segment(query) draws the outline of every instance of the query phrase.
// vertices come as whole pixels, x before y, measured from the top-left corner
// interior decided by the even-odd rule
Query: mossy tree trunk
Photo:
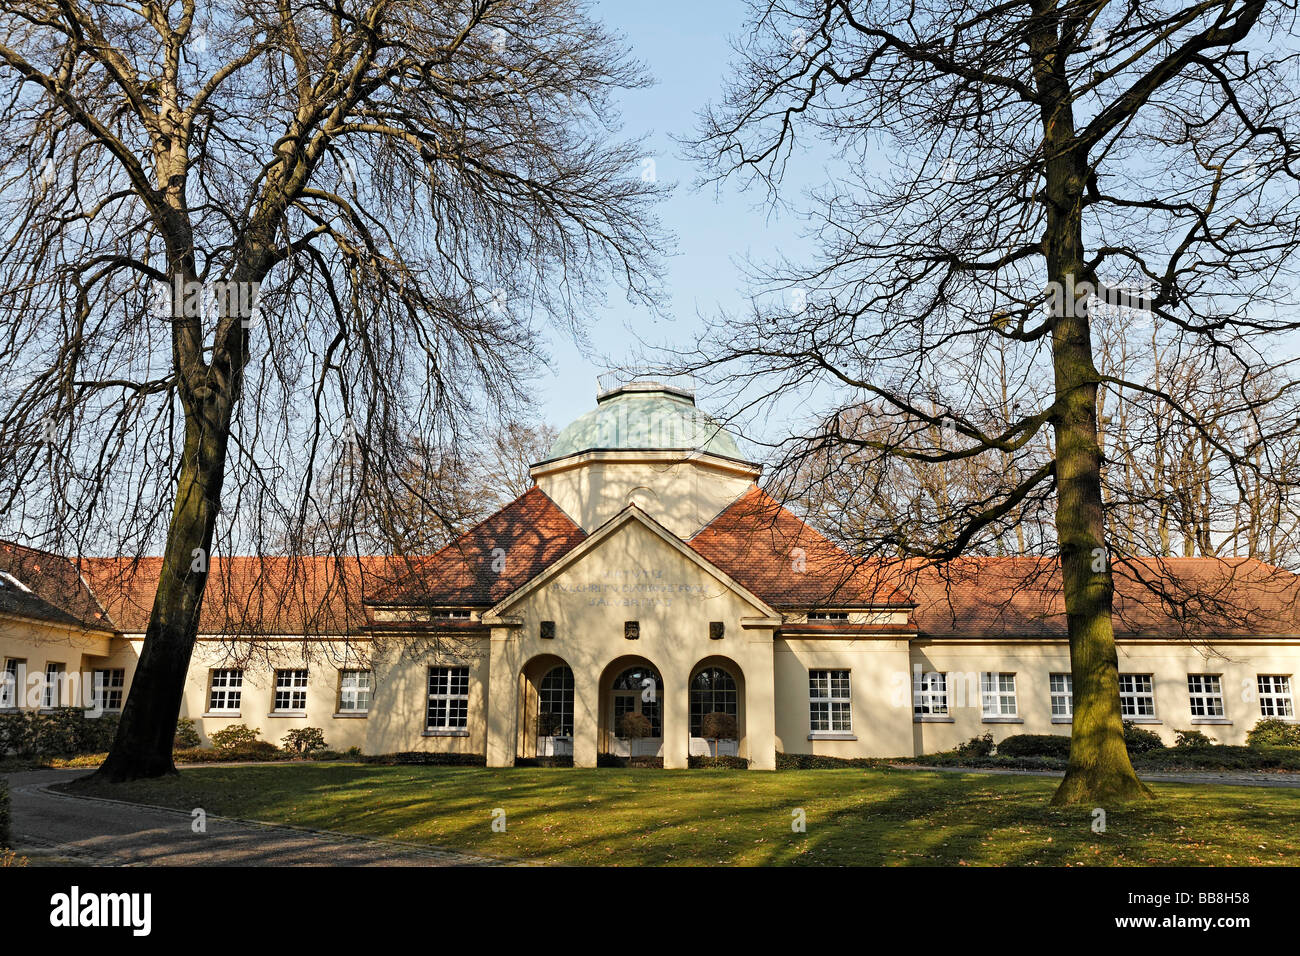
[[[1101,486],[1102,453],[1098,436],[1097,410],[1099,375],[1094,362],[1088,301],[1074,292],[1093,280],[1086,268],[1082,216],[1089,171],[1086,147],[1076,135],[1069,87],[1050,1],[1038,0],[1038,27],[1031,35],[1044,136],[1046,227],[1042,243],[1049,283],[1057,290],[1051,340],[1056,399],[1052,423],[1056,443],[1055,476],[1057,490],[1056,525],[1071,654],[1073,713],[1070,756],[1066,774],[1052,801],[1054,805],[1124,801],[1151,795],[1135,774],[1124,743],[1118,684],[1118,663],[1112,620],[1114,585],[1106,539]]]

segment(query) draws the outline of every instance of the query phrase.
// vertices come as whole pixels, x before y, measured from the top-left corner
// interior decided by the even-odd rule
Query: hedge
[[[483,754],[427,752],[423,751],[409,752],[410,751],[378,755],[361,755],[361,762],[384,765],[470,766],[486,767],[486,760]]]
[[[749,759],[736,756],[723,755],[715,756],[708,756],[699,755],[688,757],[688,767],[692,769],[748,769]]]
[[[1289,723],[1279,719],[1262,719],[1256,723],[1255,727],[1247,733],[1246,744],[1252,747],[1300,747],[1300,724]]]
[[[1021,734],[1009,736],[996,744],[996,752],[998,756],[1011,757],[1035,756],[1068,759],[1070,750],[1070,737],[1062,735],[1044,734]]]
[[[102,753],[108,751],[118,724],[118,714],[105,712],[96,717],[88,716],[83,709],[70,707],[44,711],[24,711],[0,715],[0,756],[8,754],[24,758],[47,757],[71,757],[85,754]]]
[[[843,758],[810,754],[791,754],[777,751],[776,758],[776,770],[840,769],[851,768],[869,768],[887,765],[890,761],[879,758]]]
[[[663,765],[662,757],[652,756],[637,756],[632,758],[606,753],[597,755],[597,767],[614,768],[637,768],[660,769]]]
[[[1259,747],[1220,745],[1213,745],[1208,747],[1174,748],[1133,756],[1134,768],[1140,771],[1207,771],[1230,770],[1259,771],[1300,771],[1300,748],[1286,747]]]
[[[514,767],[521,767],[570,768],[574,766],[573,755],[552,755],[554,756],[530,757],[517,757],[514,763]]]

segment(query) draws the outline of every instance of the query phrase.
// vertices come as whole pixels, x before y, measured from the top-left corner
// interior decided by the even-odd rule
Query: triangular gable
[[[638,523],[691,564],[699,568],[729,591],[749,603],[766,618],[780,618],[778,612],[762,599],[686,544],[636,505],[632,504],[625,508],[590,535],[585,540],[539,574],[500,601],[485,614],[483,618],[499,618],[525,598],[546,585],[600,546],[632,521]]]

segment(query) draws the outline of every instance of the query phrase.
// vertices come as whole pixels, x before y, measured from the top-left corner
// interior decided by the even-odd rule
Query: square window
[[[453,667],[430,667],[428,674],[428,691],[426,721],[426,729],[431,731],[446,730],[459,730],[467,727],[468,705],[469,668],[465,666]]]
[[[20,690],[25,679],[26,665],[26,659],[6,658],[3,670],[0,674],[0,708],[8,709],[17,707],[20,696]]]
[[[1127,718],[1146,717],[1155,717],[1155,711],[1152,674],[1119,674],[1119,681],[1122,716]]]
[[[47,662],[45,670],[45,677],[42,689],[41,708],[49,709],[63,706],[65,699],[64,686],[66,682],[66,665],[58,662]]]
[[[1049,676],[1049,688],[1051,707],[1051,717],[1072,717],[1072,674],[1066,673],[1054,673]]]
[[[1198,674],[1188,674],[1187,678],[1191,716],[1205,718],[1221,718],[1225,716],[1225,710],[1220,675]]]
[[[945,673],[934,672],[926,673],[915,672],[913,687],[914,709],[914,716],[945,716],[949,714],[947,681]]]
[[[850,679],[848,670],[811,670],[809,674],[810,700],[810,731],[815,732],[848,733],[852,732]]]
[[[120,711],[123,705],[124,693],[124,669],[98,669],[93,673],[95,701],[99,709],[106,711]]]
[[[1257,675],[1258,695],[1261,716],[1265,718],[1290,719],[1295,717],[1290,675]]]
[[[1017,699],[1014,673],[1003,673],[983,672],[981,676],[981,690],[982,712],[984,717],[1013,717],[1017,715]]]
[[[208,712],[238,712],[241,706],[243,669],[213,669],[211,674]]]
[[[273,712],[301,712],[306,710],[308,670],[304,669],[288,669],[276,671],[276,679]]]
[[[372,672],[368,670],[357,670],[340,670],[339,713],[366,713],[370,708],[372,697]]]

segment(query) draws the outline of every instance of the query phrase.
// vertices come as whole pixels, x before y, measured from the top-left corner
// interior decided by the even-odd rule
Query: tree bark
[[[1053,4],[1040,0],[1034,5],[1038,23],[1030,38],[1044,135],[1046,225],[1043,244],[1048,279],[1058,293],[1052,331],[1052,351],[1056,401],[1053,425],[1056,440],[1057,528],[1071,656],[1073,715],[1070,755],[1066,773],[1052,800],[1053,805],[1127,801],[1152,795],[1134,772],[1124,742],[1118,683],[1118,661],[1112,623],[1113,583],[1102,508],[1101,464],[1097,409],[1099,374],[1094,363],[1089,312],[1080,285],[1093,279],[1085,265],[1082,217],[1089,171],[1086,150],[1076,138],[1071,99]]]
[[[115,782],[174,774],[173,743],[193,647],[198,631],[202,601],[210,566],[211,546],[224,476],[232,402],[224,395],[212,395],[187,406],[184,452],[158,585],[140,658],[111,749],[93,778]]]

